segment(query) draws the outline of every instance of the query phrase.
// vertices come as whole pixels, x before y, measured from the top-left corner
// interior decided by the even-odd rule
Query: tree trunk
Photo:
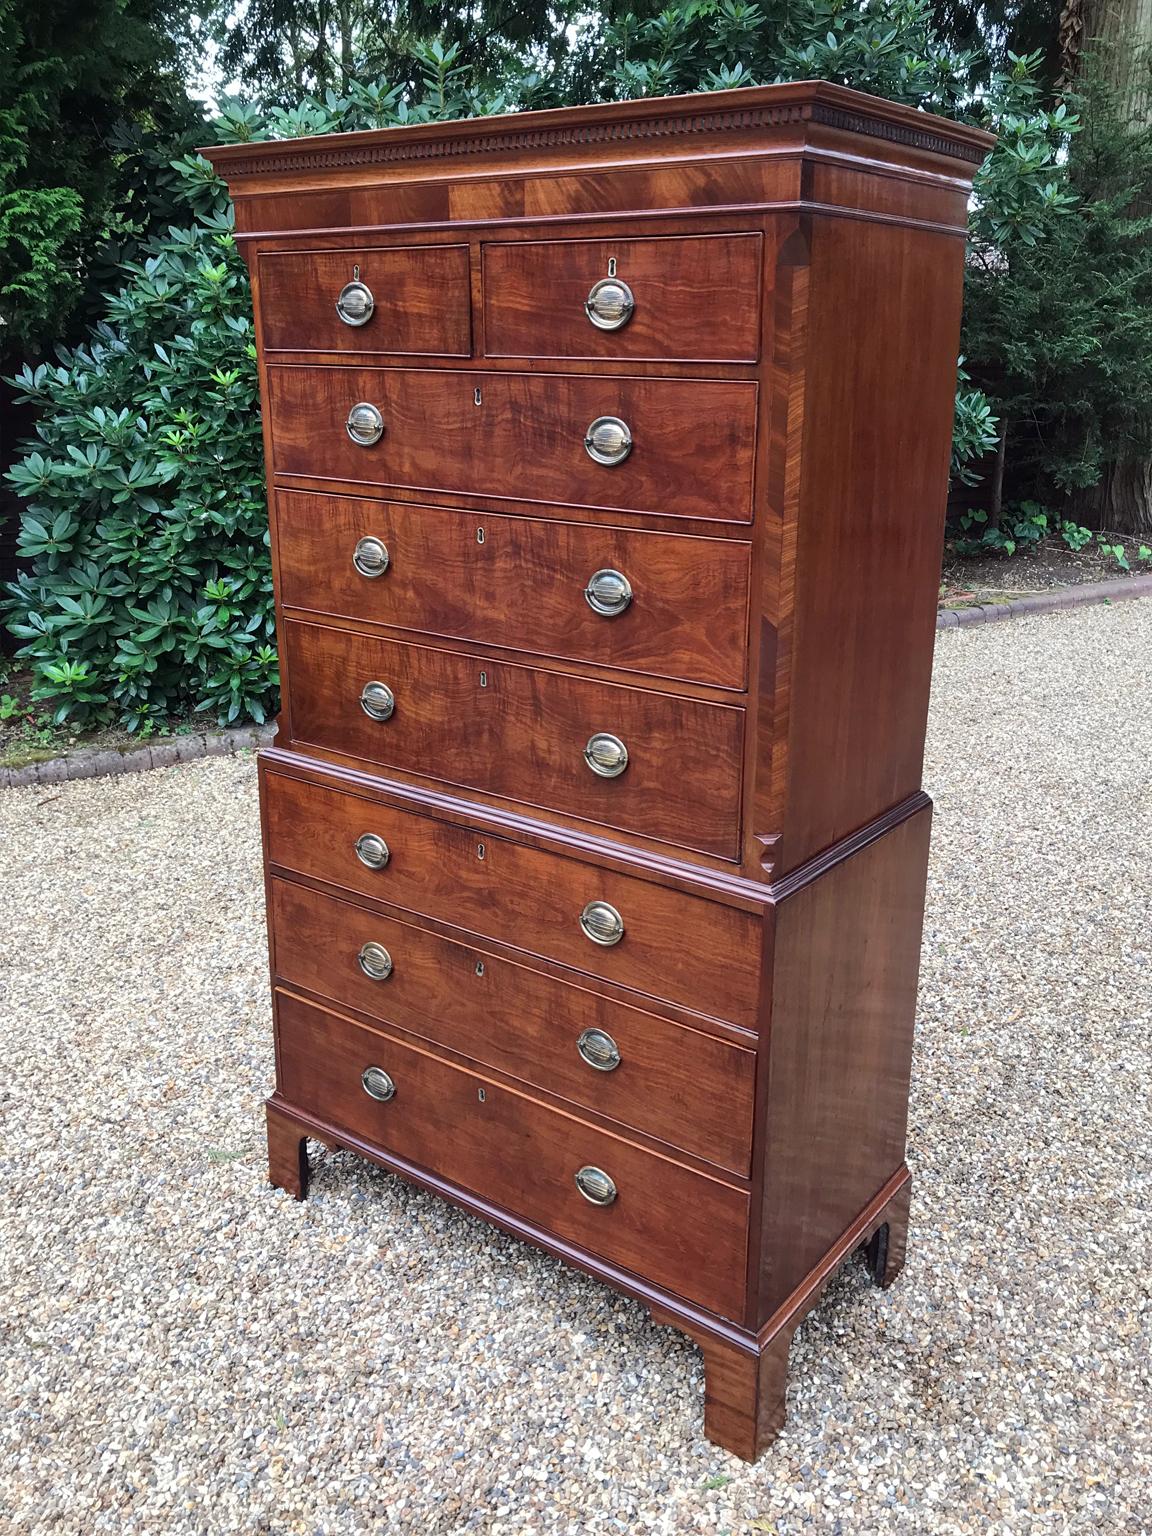
[[[1060,18],[1062,88],[1074,82],[1085,52],[1093,54],[1095,65],[1116,92],[1119,106],[1134,125],[1152,125],[1152,0],[1066,0]],[[1145,536],[1152,528],[1152,461],[1125,455],[1107,464],[1099,484],[1083,494],[1082,502],[1103,529]],[[1075,174],[1075,144],[1071,160]]]
[[[1097,522],[1102,529],[1138,536],[1152,542],[1152,461],[1134,458],[1121,460],[1107,466],[1100,482],[1083,496],[1087,520]]]

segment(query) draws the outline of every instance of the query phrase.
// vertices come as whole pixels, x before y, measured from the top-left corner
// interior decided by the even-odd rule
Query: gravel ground
[[[1039,618],[940,637],[927,781],[938,800],[909,1155],[917,1183],[908,1267],[893,1290],[879,1294],[851,1267],[796,1337],[787,1429],[754,1469],[701,1439],[702,1374],[696,1350],[634,1305],[347,1155],[324,1157],[305,1205],[266,1186],[259,1102],[272,1082],[253,761],[223,758],[143,775],[0,793],[3,1097],[8,1114],[0,1227],[0,1291],[5,1299],[0,1386],[0,1530],[25,1533],[423,1533],[880,1533],[1148,1533],[1152,1491],[1149,1110],[1152,601]]]

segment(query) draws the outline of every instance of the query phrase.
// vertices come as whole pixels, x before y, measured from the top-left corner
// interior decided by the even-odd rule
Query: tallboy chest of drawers
[[[254,292],[284,695],[278,737],[260,761],[275,1011],[277,1087],[267,1106],[272,1181],[303,1197],[307,1138],[355,1151],[618,1287],[697,1340],[705,1355],[707,1435],[752,1459],[782,1424],[790,1336],[842,1261],[859,1249],[880,1285],[901,1268],[908,1213],[905,1125],[930,809],[920,785],[957,351],[967,193],[988,137],[826,84],[798,84],[208,151],[230,186]]]

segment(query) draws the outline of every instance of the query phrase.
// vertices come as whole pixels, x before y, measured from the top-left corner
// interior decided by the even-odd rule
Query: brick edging
[[[208,756],[224,756],[270,744],[275,728],[269,725],[264,727],[237,727],[216,731],[171,737],[120,750],[95,747],[82,749],[70,755],[14,768],[0,768],[0,789],[60,783],[79,779],[145,771],[191,761]]]
[[[938,611],[937,629],[941,630],[1002,621],[1021,616],[1049,613],[1098,603],[1152,596],[1152,573],[1054,589],[1050,592],[1026,595],[1006,602]]]

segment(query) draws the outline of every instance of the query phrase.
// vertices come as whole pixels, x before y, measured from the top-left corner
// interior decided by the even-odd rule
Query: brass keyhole
[[[486,848],[484,843],[477,844],[476,853],[478,860],[484,860],[486,855]]]
[[[614,257],[610,257],[608,263],[607,276],[613,278],[617,276],[617,259]]]
[[[485,966],[483,960],[477,960],[475,968],[475,973],[477,977],[483,977],[485,973]]]
[[[486,1102],[486,1091],[481,1087],[478,1091],[478,1101],[482,1103]]]
[[[476,542],[480,545],[484,544],[486,536],[485,531],[483,527],[478,527],[476,531]]]

